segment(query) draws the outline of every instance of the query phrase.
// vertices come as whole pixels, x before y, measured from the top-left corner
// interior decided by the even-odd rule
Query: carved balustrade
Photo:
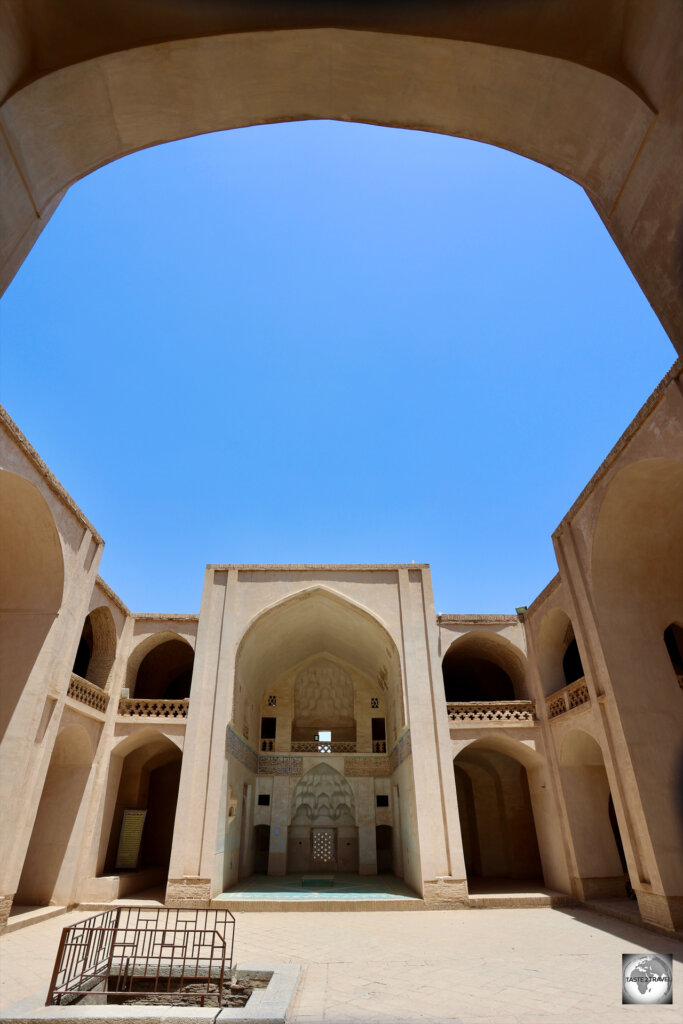
[[[386,753],[386,740],[372,740],[372,747],[373,753]]]
[[[189,698],[178,700],[150,699],[139,698],[122,698],[119,700],[118,715],[127,717],[179,719],[186,719],[189,705]]]
[[[67,696],[86,705],[103,714],[106,710],[109,699],[109,694],[105,693],[101,688],[87,680],[75,674],[72,674],[70,680],[67,692]]]
[[[291,744],[291,752],[302,753],[356,753],[356,741],[293,741]]]
[[[535,720],[535,701],[472,701],[452,703],[447,704],[448,717],[450,721],[460,723],[507,724],[517,722],[533,724]]]
[[[549,719],[553,719],[577,707],[584,705],[590,705],[590,693],[583,677],[546,697],[546,705]]]

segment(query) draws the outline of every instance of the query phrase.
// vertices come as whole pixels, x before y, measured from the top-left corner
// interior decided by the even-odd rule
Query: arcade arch
[[[94,752],[90,736],[84,727],[74,724],[61,729],[54,745],[43,787],[41,797],[14,902],[21,905],[46,905],[52,903],[67,903],[71,901],[74,874],[78,849],[69,848],[78,831],[76,825],[90,774]]]
[[[683,693],[673,672],[668,629],[683,618],[683,460],[652,458],[635,461],[616,472],[608,483],[599,510],[592,543],[591,560],[592,587],[600,638],[609,677],[618,682],[613,691],[638,791],[632,795],[645,817],[652,848],[657,850],[657,862],[643,869],[664,894],[679,901],[683,896],[683,864],[679,855],[683,840],[683,824],[680,813],[680,718]]]
[[[538,635],[537,650],[538,665],[544,694],[548,696],[583,677],[585,673],[572,622],[568,614],[561,609],[555,608],[549,610],[542,619]]]
[[[607,896],[624,896],[627,890],[628,875],[625,866],[622,839],[618,825],[601,747],[595,738],[585,730],[573,729],[564,736],[561,747],[559,761],[564,798],[578,875],[578,880],[583,898]]]
[[[103,689],[107,688],[109,677],[116,655],[117,636],[114,620],[110,610],[105,606],[99,606],[91,611],[85,620],[72,671],[77,675],[89,681]]]
[[[31,672],[61,606],[64,581],[64,565],[60,539],[48,504],[35,486],[20,476],[4,470],[0,472],[0,663],[2,667],[2,688],[0,692],[0,740],[4,735]]]
[[[526,698],[525,657],[509,640],[496,634],[482,631],[473,631],[460,637],[451,644],[441,662],[446,702],[485,701],[508,701]]]
[[[506,736],[489,735],[467,744],[456,755],[453,762],[464,856],[468,882],[474,880],[474,888],[494,884],[493,880],[536,880],[560,891],[569,891],[569,878],[560,836],[560,827],[555,806],[550,795],[549,775],[545,759],[528,745]]]
[[[520,762],[506,753],[470,745],[455,758],[454,765],[467,878],[543,879],[526,769]]]

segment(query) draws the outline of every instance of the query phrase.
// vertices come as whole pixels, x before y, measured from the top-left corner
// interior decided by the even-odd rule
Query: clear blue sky
[[[676,353],[581,188],[546,168],[486,145],[424,133],[331,122],[308,122],[250,128],[191,139],[138,153],[93,173],[69,191],[0,304],[0,399],[107,542],[100,572],[134,611],[197,611],[206,562],[431,562],[438,612],[509,612],[531,602],[556,571],[551,532],[671,363]]]

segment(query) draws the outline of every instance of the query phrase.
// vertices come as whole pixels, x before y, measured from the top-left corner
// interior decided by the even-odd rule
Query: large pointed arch
[[[583,185],[673,339],[678,339],[683,321],[678,234],[670,227],[680,221],[683,203],[677,184],[678,125],[652,130],[663,107],[676,101],[674,87],[665,88],[650,56],[667,39],[673,52],[679,23],[674,5],[626,20],[628,41],[615,50],[609,44],[614,34],[599,30],[583,54],[567,42],[577,38],[575,5],[566,4],[558,13],[559,31],[541,13],[519,25],[484,16],[477,28],[466,24],[474,12],[453,12],[451,24],[404,23],[397,4],[377,22],[376,10],[350,19],[332,9],[320,20],[283,17],[276,27],[254,15],[246,32],[234,23],[195,26],[184,39],[182,28],[157,27],[126,34],[117,18],[110,39],[91,47],[80,45],[78,24],[61,31],[75,46],[59,65],[57,32],[47,36],[46,49],[54,51],[53,70],[15,79],[1,112],[8,150],[3,154],[8,184],[3,219],[2,283],[5,287],[69,185],[120,156],[152,145],[216,130],[280,121],[325,118],[420,129],[474,139],[511,150],[547,165]],[[633,225],[645,212],[655,230],[633,231]],[[548,41],[529,30],[536,21],[549,31]],[[650,87],[644,89],[627,66],[629,59]],[[25,61],[8,55],[9,75]],[[640,159],[648,166],[640,175],[632,173]],[[7,37],[21,46],[16,27]],[[589,15],[586,34],[597,32]],[[597,62],[591,49],[606,50]],[[659,22],[668,15],[668,32]]]

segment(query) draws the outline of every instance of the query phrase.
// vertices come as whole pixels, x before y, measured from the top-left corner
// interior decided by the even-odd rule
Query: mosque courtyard
[[[300,963],[302,978],[288,1019],[295,1024],[344,1024],[348,1022],[500,1024],[562,1024],[577,1020],[606,1024],[634,1018],[649,1023],[680,1020],[683,942],[584,908],[517,908],[512,913],[509,909],[352,913],[337,912],[309,913],[236,913],[235,960],[239,963]],[[61,929],[89,915],[81,911],[64,914],[0,936],[0,1013],[18,1017],[44,1004]],[[643,1007],[621,1005],[621,954],[642,951],[674,954],[674,1004]]]

